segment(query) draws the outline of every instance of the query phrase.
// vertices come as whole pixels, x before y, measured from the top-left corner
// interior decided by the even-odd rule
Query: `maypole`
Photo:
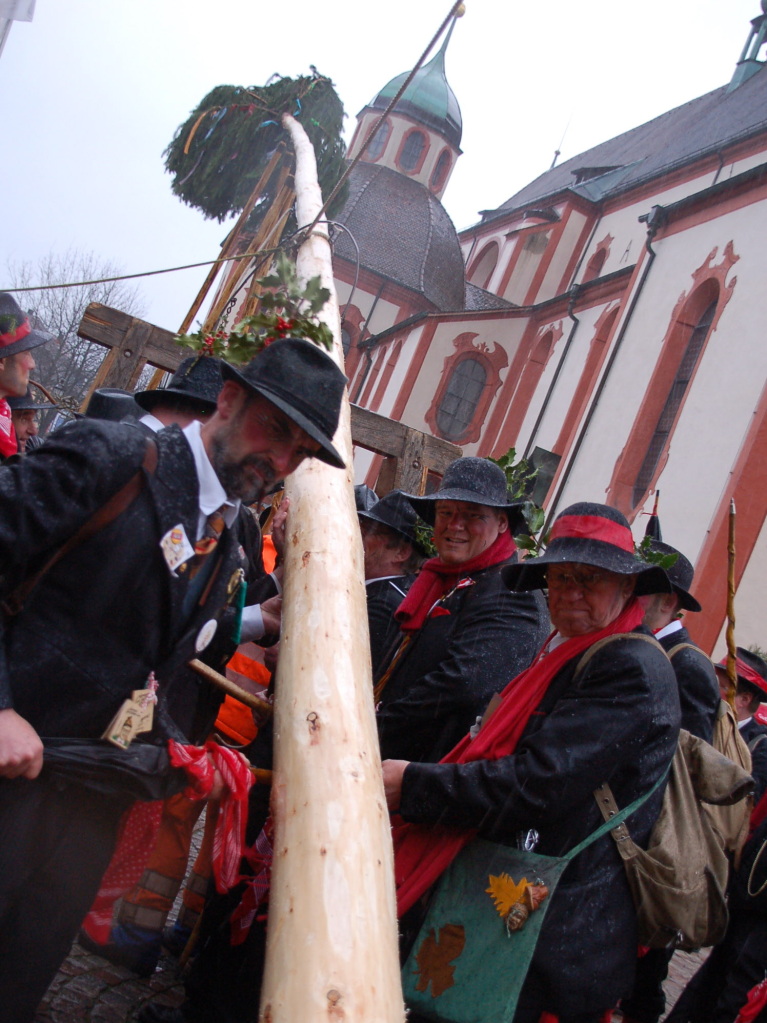
[[[332,1020],[360,1023],[398,1023],[405,1018],[399,972],[391,838],[382,784],[373,703],[361,542],[354,506],[351,475],[311,459],[290,476],[287,491],[291,503],[285,546],[285,586],[275,712],[275,747],[272,801],[275,829],[266,962],[259,1018],[266,1023],[309,1023]],[[321,315],[333,332],[336,362],[343,365],[339,318],[326,225],[314,224],[297,255],[298,273],[303,282],[317,275],[332,294]],[[322,207],[313,148],[301,125],[289,114],[281,118],[296,152],[296,213],[299,226],[312,224]],[[346,400],[334,443],[351,466],[351,443],[349,406]]]
[[[733,708],[735,695],[737,690],[737,670],[736,666],[737,650],[735,635],[735,595],[736,591],[735,562],[735,535],[736,513],[734,498],[730,501],[728,543],[727,607],[726,643],[727,647],[726,668],[729,684],[727,700]]]

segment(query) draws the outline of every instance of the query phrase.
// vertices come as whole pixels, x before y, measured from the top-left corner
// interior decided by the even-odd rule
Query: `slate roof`
[[[456,230],[440,201],[422,184],[386,167],[360,162],[350,174],[348,198],[336,218],[352,232],[359,246],[361,265],[422,295],[430,305],[440,311],[455,311],[464,309],[464,267]],[[352,263],[357,261],[353,244],[345,232],[339,231],[334,240],[334,253]]]
[[[465,307],[467,311],[475,311],[513,308],[514,304],[494,294],[467,281],[466,288]]]
[[[723,146],[767,130],[767,72],[764,68],[731,91],[724,86],[667,112],[648,122],[572,158],[540,176],[496,209],[482,212],[483,223],[518,208],[540,203],[568,189],[593,201],[617,194],[648,179],[652,179],[718,150]],[[589,168],[603,170],[602,174],[583,180]]]

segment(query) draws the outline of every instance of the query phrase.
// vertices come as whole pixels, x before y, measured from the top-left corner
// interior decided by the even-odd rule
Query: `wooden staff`
[[[361,541],[355,510],[351,474],[310,459],[289,477],[287,491],[291,503],[287,525],[280,661],[275,700],[275,748],[272,796],[275,830],[266,960],[259,1019],[266,1023],[403,1023],[404,1012],[399,970],[392,850],[375,726]],[[302,281],[319,274],[332,295],[321,315],[334,332],[336,360],[342,365],[339,319],[326,226],[317,225],[300,248],[297,264]],[[282,117],[296,151],[297,218],[299,225],[310,225],[322,206],[313,149],[303,129],[288,115]],[[350,413],[346,401],[334,443],[349,465],[351,460]]]
[[[737,671],[736,667],[737,651],[735,636],[735,594],[736,590],[735,577],[735,534],[736,512],[734,499],[731,499],[729,517],[728,548],[728,563],[727,616],[726,637],[727,649],[726,670],[729,681],[727,701],[734,708],[734,701],[737,688]]]
[[[258,696],[247,691],[198,659],[194,659],[189,662],[189,666],[208,681],[226,693],[252,709],[257,710],[262,717],[267,718],[271,716],[273,708],[269,702]]]

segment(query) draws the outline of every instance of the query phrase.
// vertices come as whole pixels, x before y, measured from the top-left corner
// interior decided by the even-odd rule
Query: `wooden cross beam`
[[[190,352],[176,344],[173,333],[113,308],[92,302],[86,309],[78,329],[78,336],[109,349],[84,403],[84,407],[94,390],[103,387],[112,387],[134,391],[146,363],[164,371],[173,372]],[[395,488],[411,493],[424,493],[428,474],[442,476],[447,466],[463,452],[457,446],[358,406],[351,405],[351,427],[353,444],[385,457],[376,488],[380,496]]]

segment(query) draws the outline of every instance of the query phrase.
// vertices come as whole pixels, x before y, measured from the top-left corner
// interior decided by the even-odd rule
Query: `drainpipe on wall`
[[[573,284],[569,292],[569,299],[567,313],[568,317],[573,321],[566,342],[536,419],[523,455],[523,459],[527,459],[533,448],[537,433],[548,406],[564,365],[570,348],[580,322],[574,314],[574,307],[581,289],[579,285]]]
[[[649,256],[639,284],[635,291],[628,311],[625,317],[590,406],[567,464],[561,476],[555,496],[548,505],[546,531],[555,516],[559,501],[570,475],[611,372],[631,320],[657,254],[652,247],[652,243],[658,231],[665,223],[667,218],[665,208],[656,204],[648,214],[640,217],[639,221],[647,224],[647,233],[645,246]]]

